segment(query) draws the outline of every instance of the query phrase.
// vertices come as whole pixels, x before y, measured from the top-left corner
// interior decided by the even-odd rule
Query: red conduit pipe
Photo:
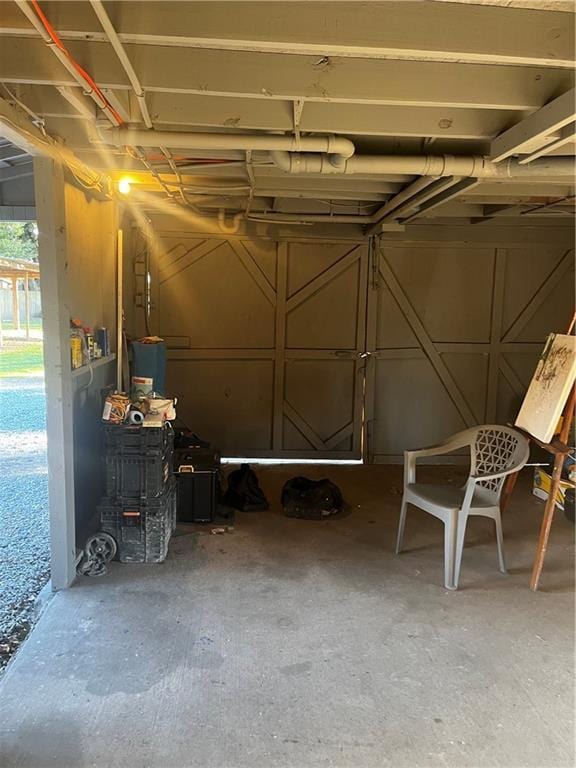
[[[53,42],[66,56],[76,70],[86,82],[92,91],[94,91],[97,95],[107,107],[119,124],[123,126],[124,122],[119,114],[110,103],[107,99],[91,76],[89,75],[73,57],[61,40],[40,6],[38,0],[30,0],[39,19]]]

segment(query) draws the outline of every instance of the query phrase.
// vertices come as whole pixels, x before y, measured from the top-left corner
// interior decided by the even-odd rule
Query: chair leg
[[[401,552],[406,518],[407,504],[403,496],[401,507],[398,530],[397,536],[396,549],[395,551],[397,555]]]
[[[507,573],[504,552],[504,546],[502,526],[501,516],[498,511],[495,518],[495,522],[497,545],[498,556],[499,566],[499,570],[503,573]]]
[[[453,590],[457,588],[454,583],[454,575],[456,552],[456,519],[455,515],[451,513],[448,519],[445,523],[444,534],[444,584],[446,589]]]
[[[458,588],[461,566],[468,516],[460,511],[457,517],[457,529],[456,552],[454,575],[454,588]]]

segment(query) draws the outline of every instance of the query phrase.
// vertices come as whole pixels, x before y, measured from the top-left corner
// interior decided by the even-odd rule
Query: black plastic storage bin
[[[216,512],[218,497],[218,468],[206,471],[180,472],[176,473],[177,483],[177,517],[180,522],[211,522],[214,518]]]
[[[184,465],[193,467],[195,471],[203,471],[217,469],[220,465],[221,459],[221,455],[219,450],[210,447],[190,446],[192,447],[174,448],[173,455],[173,461],[174,471],[178,472],[180,466]]]
[[[106,496],[111,497],[128,497],[147,498],[159,496],[164,492],[172,474],[173,432],[171,425],[167,422],[163,428],[153,428],[128,425],[106,425],[105,430],[106,456],[105,460],[106,474]]]
[[[107,451],[121,450],[127,453],[141,453],[151,450],[158,450],[163,454],[172,449],[174,441],[174,432],[170,422],[165,422],[163,427],[147,427],[126,424],[106,425],[104,429],[105,435],[105,446]]]
[[[170,538],[176,524],[176,485],[172,481],[161,496],[148,500],[123,498],[105,499],[98,507],[101,523],[101,530],[113,536],[118,546],[117,557],[121,562],[128,563],[160,562],[165,559]]]
[[[117,496],[122,497],[153,498],[162,494],[165,490],[172,473],[171,458],[170,451],[163,455],[158,451],[149,450],[145,455],[127,454],[123,450],[117,451],[108,451],[105,461],[106,465],[106,496],[111,497]]]

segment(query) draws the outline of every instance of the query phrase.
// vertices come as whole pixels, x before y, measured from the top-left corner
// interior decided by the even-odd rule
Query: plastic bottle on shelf
[[[94,337],[90,327],[86,326],[83,330],[84,330],[86,347],[86,352],[87,358],[86,363],[94,359]]]

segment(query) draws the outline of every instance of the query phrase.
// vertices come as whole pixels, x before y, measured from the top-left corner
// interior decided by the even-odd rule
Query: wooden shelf
[[[90,373],[90,367],[94,370],[102,366],[114,361],[116,358],[116,354],[114,353],[94,360],[89,364],[83,365],[82,367],[74,369],[73,368],[71,372],[72,378],[76,378],[80,376],[85,373]]]

